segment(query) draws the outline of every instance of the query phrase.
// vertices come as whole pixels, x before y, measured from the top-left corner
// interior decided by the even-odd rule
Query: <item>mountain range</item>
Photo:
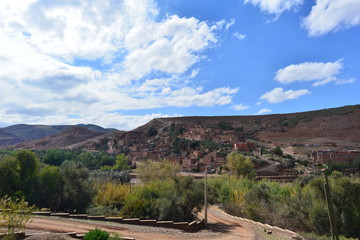
[[[76,132],[75,130],[82,128],[88,130],[88,131],[83,130],[82,134],[76,134],[73,136],[85,135],[80,139],[85,141],[86,136],[90,138],[113,131],[116,131],[116,129],[107,129],[96,125],[90,124],[66,125],[38,125],[20,124],[9,126],[8,127],[0,128],[0,147],[4,147],[11,146],[21,143],[28,142],[35,140],[36,141],[40,139],[44,138],[44,145],[51,145],[51,141],[59,141],[54,139],[61,136],[61,134],[73,134],[68,130],[74,128],[74,133]],[[21,146],[27,147],[27,145],[18,145]],[[67,145],[65,141],[62,145]],[[50,136],[54,136],[50,138],[46,138]],[[31,148],[31,143],[28,148]]]
[[[360,105],[353,105],[343,107],[298,113],[284,114],[276,114],[256,116],[224,116],[204,117],[200,116],[186,117],[160,118],[154,119],[142,126],[130,131],[117,131],[113,129],[107,129],[94,125],[55,125],[51,126],[45,125],[29,125],[23,124],[0,128],[0,147],[11,146],[17,148],[43,149],[54,148],[86,149],[93,150],[105,149],[111,152],[136,151],[142,148],[151,149],[156,145],[167,145],[171,149],[173,141],[177,138],[191,140],[236,143],[245,141],[249,139],[272,146],[279,145],[293,152],[299,151],[298,146],[321,149],[332,147],[338,149],[360,149]]]

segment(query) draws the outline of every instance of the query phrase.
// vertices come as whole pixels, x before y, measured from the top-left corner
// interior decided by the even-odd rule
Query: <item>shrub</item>
[[[277,146],[270,152],[276,155],[281,156],[283,155],[283,151],[281,150],[280,146]]]
[[[31,220],[31,215],[34,208],[27,205],[29,204],[23,200],[14,200],[9,197],[5,196],[4,198],[0,199],[0,209],[3,209],[0,213],[0,232],[6,234],[8,239],[13,239],[14,235],[16,231],[25,229],[25,224]]]
[[[228,155],[226,159],[227,163],[227,166],[237,178],[241,176],[251,179],[253,179],[254,178],[256,174],[255,173],[254,166],[249,157],[245,157],[244,155],[236,153],[237,152],[233,152]]]
[[[116,208],[108,206],[90,206],[86,211],[89,216],[118,216],[120,213],[120,211]]]
[[[108,232],[100,230],[101,229],[90,230],[84,237],[84,240],[108,240],[110,235]]]
[[[97,189],[97,193],[94,199],[93,200],[93,204],[96,206],[108,206],[112,208],[116,208],[120,209],[123,205],[126,197],[127,195],[131,190],[130,186],[128,185],[119,184],[114,182],[108,182],[106,183],[96,184],[95,187]]]

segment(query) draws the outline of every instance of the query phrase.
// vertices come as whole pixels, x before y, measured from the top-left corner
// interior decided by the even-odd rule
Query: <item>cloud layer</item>
[[[192,17],[187,18],[174,15],[161,17],[156,2],[149,0],[139,0],[135,2],[131,0],[117,1],[106,0],[88,1],[83,0],[65,1],[47,1],[37,0],[22,2],[6,0],[0,7],[0,13],[3,17],[0,21],[0,88],[0,123],[10,124],[19,122],[36,123],[59,123],[88,122],[128,129],[139,125],[135,120],[129,125],[126,121],[132,117],[117,113],[124,110],[154,108],[170,106],[211,106],[231,103],[233,95],[238,92],[237,88],[223,87],[204,91],[202,86],[193,83],[192,79],[201,70],[192,68],[195,64],[205,58],[203,52],[217,43],[219,29],[226,30],[231,22],[222,21],[215,23],[207,23]],[[144,121],[162,114],[139,117]]]

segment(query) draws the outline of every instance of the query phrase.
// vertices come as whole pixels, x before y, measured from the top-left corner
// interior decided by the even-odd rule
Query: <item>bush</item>
[[[23,230],[25,229],[25,224],[31,220],[31,215],[33,211],[33,207],[28,206],[28,203],[23,200],[14,200],[9,197],[5,197],[0,200],[0,209],[3,209],[0,213],[0,233],[8,234],[7,239],[12,239],[16,231]]]
[[[86,211],[89,216],[106,216],[108,217],[113,216],[117,216],[121,213],[120,212],[117,208],[108,206],[90,206]]]
[[[90,176],[91,181],[97,184],[102,183],[112,182],[117,183],[128,183],[131,181],[131,177],[129,171],[115,171],[111,170],[112,168],[111,166],[109,170],[96,170],[89,173],[89,178]]]
[[[100,230],[101,229],[90,230],[84,237],[84,240],[108,240],[110,235],[108,232]]]
[[[126,185],[120,184],[113,182],[108,182],[106,183],[96,184],[95,187],[97,189],[97,193],[93,200],[93,205],[98,206],[108,206],[112,208],[116,208],[120,209],[123,205],[126,197],[131,190],[131,189],[130,185]]]
[[[283,151],[281,150],[280,146],[277,146],[270,152],[276,155],[281,156],[283,155]]]

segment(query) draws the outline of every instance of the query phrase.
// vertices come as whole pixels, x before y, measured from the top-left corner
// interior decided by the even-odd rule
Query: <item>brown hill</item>
[[[41,138],[55,134],[63,131],[70,128],[74,127],[74,125],[38,125],[20,124],[9,126],[8,127],[0,128],[0,147],[4,147],[22,142],[29,140],[33,140]],[[93,131],[98,132],[106,133],[116,130],[114,129],[106,129],[96,125],[90,124],[79,124],[75,126],[84,127]]]
[[[172,143],[177,137],[190,140],[207,141],[218,143],[226,143],[230,146],[238,142],[243,142],[248,139],[254,140],[267,146],[272,146],[279,145],[291,152],[297,152],[304,153],[313,150],[319,150],[331,148],[336,149],[360,149],[360,105],[352,105],[343,107],[298,113],[284,114],[277,114],[257,116],[224,116],[204,117],[200,116],[188,117],[159,118],[153,120],[146,124],[128,132],[121,132],[105,138],[98,137],[97,144],[103,144],[108,146],[109,151],[116,152],[124,151],[137,152],[141,151],[150,152],[158,145],[167,145],[172,148]],[[86,143],[78,143],[75,148],[87,148]],[[94,145],[90,148],[94,149]]]
[[[26,141],[18,144],[13,147],[16,148],[21,148],[36,149],[40,150],[41,149],[62,148],[80,142],[99,136],[104,134],[103,132],[99,132],[93,131],[85,127],[75,126],[64,131],[57,133],[53,135],[38,139],[30,141]]]

